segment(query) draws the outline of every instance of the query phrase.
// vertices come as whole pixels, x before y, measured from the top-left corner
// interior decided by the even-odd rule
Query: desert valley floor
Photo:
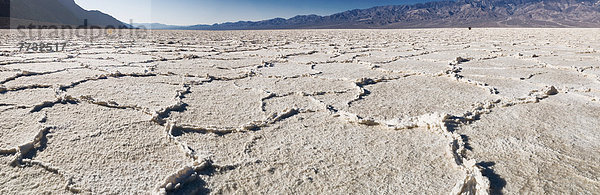
[[[104,37],[93,40],[72,39],[62,53],[18,52],[19,33],[0,30],[0,194],[131,193],[200,194],[204,193],[327,194],[365,193],[462,194],[473,193],[600,194],[600,40],[599,29],[426,29],[422,30],[317,30],[208,32],[204,31],[153,31],[147,38]]]

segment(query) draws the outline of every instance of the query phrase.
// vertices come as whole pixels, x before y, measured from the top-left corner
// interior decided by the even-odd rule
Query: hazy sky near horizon
[[[75,2],[85,9],[90,10],[99,10],[127,23],[131,20],[135,23],[148,23],[152,22],[175,25],[211,24],[216,23],[240,21],[252,21],[268,19],[279,17],[288,18],[297,15],[306,15],[310,14],[327,15],[347,10],[367,8],[375,6],[386,5],[395,5],[421,3],[432,0],[75,0]]]

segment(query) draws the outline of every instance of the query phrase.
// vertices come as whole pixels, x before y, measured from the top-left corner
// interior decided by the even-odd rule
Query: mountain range
[[[133,27],[139,28],[150,29],[183,29],[188,27],[188,26],[170,25],[158,23],[132,23]]]
[[[101,27],[112,26],[116,28],[121,27],[127,27],[127,25],[111,16],[96,10],[89,11],[82,8],[76,4],[74,0],[0,0],[3,8],[0,11],[2,12],[0,15],[6,21],[6,16],[10,16],[10,25],[12,29],[22,25],[27,26],[31,24],[36,25],[56,25],[60,27],[62,25],[77,26],[86,24],[87,19],[87,26],[97,26]],[[6,27],[6,22],[3,26]]]
[[[156,23],[140,24],[135,24],[135,26],[151,29],[210,30],[248,30],[271,29],[323,29],[330,28],[341,29],[364,28],[370,29],[405,28],[474,27],[600,27],[600,0],[459,0],[455,1],[440,1],[409,5],[393,5],[351,10],[326,16],[310,15],[301,15],[286,19],[278,18],[260,21],[247,21],[231,22],[209,25],[175,26]],[[88,20],[89,25],[105,26],[109,25],[120,26],[125,24],[108,15],[98,11],[88,11],[81,8],[72,0],[11,0],[11,16],[15,18],[61,24],[72,24],[81,25],[84,18]]]
[[[254,22],[246,21],[208,25],[198,25],[186,27],[183,29],[206,30],[230,30],[253,29],[278,29],[309,28],[419,28],[446,27],[583,27],[600,27],[600,0],[460,0],[456,1],[441,1],[410,5],[400,5],[380,6],[367,9],[356,9],[327,16],[307,15],[296,16],[288,19],[278,18]]]

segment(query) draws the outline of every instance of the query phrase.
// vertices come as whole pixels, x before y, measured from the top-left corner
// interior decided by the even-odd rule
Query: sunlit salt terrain
[[[425,30],[318,30],[206,32],[202,31],[155,31],[144,37],[134,39],[130,36],[65,39],[50,36],[29,42],[48,42],[69,41],[63,52],[18,52],[19,33],[1,31],[0,52],[0,194],[131,193],[199,194],[203,193],[326,194],[352,193],[369,194],[458,194],[462,193],[551,194],[594,194],[600,192],[600,40],[598,29],[429,29]]]

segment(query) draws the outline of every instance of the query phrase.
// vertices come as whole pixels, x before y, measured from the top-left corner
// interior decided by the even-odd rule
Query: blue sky
[[[425,2],[431,0],[75,0],[79,5],[85,9],[92,10],[99,10],[109,14],[124,22],[129,22],[130,18],[136,23],[146,23],[153,22],[176,25],[209,24],[245,20],[260,20],[278,17],[288,18],[297,15],[317,14],[318,15],[327,15],[347,10],[354,9],[367,8],[380,5],[388,5],[411,4]]]

